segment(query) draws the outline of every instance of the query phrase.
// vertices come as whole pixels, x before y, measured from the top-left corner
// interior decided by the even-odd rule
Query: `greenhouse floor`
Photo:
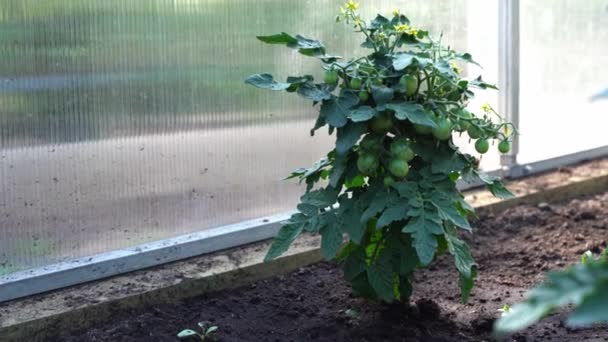
[[[316,236],[299,240],[286,256],[270,263],[261,262],[267,246],[265,242],[199,257],[6,303],[0,304],[0,341],[40,340],[45,341],[62,340],[70,335],[73,341],[127,341],[132,340],[161,341],[172,340],[179,329],[193,327],[201,320],[215,320],[225,341],[261,340],[250,328],[266,334],[262,340],[283,340],[281,336],[306,339],[315,331],[314,322],[318,324],[319,338],[355,338],[355,333],[386,332],[378,317],[403,309],[400,319],[393,320],[395,336],[425,337],[427,333],[458,331],[463,335],[445,335],[463,339],[488,336],[492,318],[503,304],[515,302],[524,290],[540,279],[539,271],[562,266],[577,260],[583,251],[603,245],[608,213],[604,204],[608,198],[603,192],[608,191],[608,159],[603,159],[508,183],[508,187],[518,196],[514,199],[497,203],[483,191],[468,192],[467,197],[482,216],[469,240],[481,267],[476,289],[470,304],[464,306],[459,303],[455,284],[446,284],[443,279],[454,280],[453,267],[443,268],[443,260],[431,270],[420,273],[415,299],[432,298],[435,302],[422,301],[417,309],[387,308],[351,298],[336,267],[326,264],[300,269],[321,259]],[[525,333],[531,338],[541,334],[558,341],[563,331],[594,340],[599,330],[567,331],[556,317]],[[292,275],[250,285],[254,282],[295,271]],[[350,309],[356,310],[361,318],[355,319],[341,312]],[[567,201],[582,194],[597,194],[583,199]],[[280,323],[284,315],[292,322],[282,327]],[[383,340],[381,335],[369,335],[372,341]],[[330,295],[325,294],[329,288],[337,289]],[[212,291],[215,295],[199,297]],[[245,286],[235,290],[224,289]],[[594,243],[586,244],[581,238]]]
[[[417,272],[412,305],[382,305],[353,297],[338,265],[326,263],[305,267],[284,276],[278,276],[239,288],[206,295],[172,304],[155,306],[147,309],[126,311],[104,324],[71,336],[65,341],[171,341],[179,329],[189,327],[200,321],[210,321],[220,328],[217,335],[223,341],[475,341],[491,339],[492,324],[504,304],[519,301],[526,289],[541,281],[545,271],[562,267],[576,262],[587,249],[599,254],[606,245],[606,230],[608,226],[608,193],[548,204],[520,205],[495,215],[488,214],[475,223],[476,231],[467,237],[479,266],[479,276],[469,304],[460,305],[456,272],[449,257],[443,256],[430,269]],[[562,322],[564,315],[557,315],[515,336],[515,340],[539,341],[608,340],[607,326],[573,330],[566,328]]]

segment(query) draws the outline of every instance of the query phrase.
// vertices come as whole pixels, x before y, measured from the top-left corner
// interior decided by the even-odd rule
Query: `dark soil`
[[[184,328],[195,328],[198,321],[211,321],[220,328],[216,336],[221,341],[490,341],[492,324],[503,304],[517,302],[525,290],[541,280],[545,271],[564,267],[579,260],[581,254],[587,250],[598,252],[606,245],[608,222],[608,193],[596,196],[577,199],[562,203],[515,207],[495,216],[486,216],[475,222],[474,234],[466,235],[481,270],[471,299],[467,305],[460,304],[456,273],[450,256],[441,257],[430,269],[417,272],[412,305],[384,305],[352,297],[338,265],[323,263],[237,289],[224,291],[168,305],[123,313],[106,323],[63,339],[76,342],[89,341],[176,341],[176,333]],[[508,340],[519,341],[608,341],[608,330],[605,325],[582,329],[570,329],[564,326],[565,313],[555,315]]]

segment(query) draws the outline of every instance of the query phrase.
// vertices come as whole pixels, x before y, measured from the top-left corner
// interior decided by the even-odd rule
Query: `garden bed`
[[[606,245],[608,222],[608,192],[557,203],[518,206],[495,214],[487,214],[474,223],[474,234],[466,236],[481,270],[469,304],[460,305],[456,271],[449,256],[442,257],[430,268],[416,273],[415,290],[411,306],[384,305],[353,297],[338,265],[325,263],[303,268],[284,276],[278,276],[236,289],[222,291],[174,303],[141,309],[126,310],[105,323],[67,337],[64,341],[173,341],[178,331],[184,328],[195,328],[198,321],[211,321],[220,328],[216,336],[222,341],[478,341],[491,339],[491,326],[503,304],[518,302],[525,290],[541,280],[546,270],[564,267],[579,260],[581,254],[587,250],[598,252]],[[554,316],[515,336],[515,340],[546,340],[561,341],[584,340],[608,340],[608,329],[604,326],[581,329],[569,329],[563,325],[564,313]]]

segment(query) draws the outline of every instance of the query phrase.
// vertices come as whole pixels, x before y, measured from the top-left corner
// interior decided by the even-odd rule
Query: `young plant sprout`
[[[218,326],[212,325],[212,323],[206,321],[204,322],[200,322],[196,324],[199,326],[200,332],[190,329],[185,329],[178,333],[177,337],[181,339],[195,338],[198,340],[206,342],[215,340],[215,338],[211,335],[218,330],[219,330]]]
[[[459,231],[470,232],[471,227],[467,219],[474,211],[456,187],[456,181],[481,182],[498,198],[507,198],[512,196],[497,177],[485,174],[478,169],[479,159],[461,152],[451,139],[455,132],[467,132],[479,153],[488,153],[490,140],[498,140],[501,152],[508,152],[511,133],[516,131],[512,124],[504,120],[487,104],[477,115],[467,108],[475,89],[497,89],[480,78],[464,78],[461,73],[465,64],[477,64],[470,54],[456,51],[411,22],[397,10],[389,17],[378,15],[371,21],[364,21],[357,12],[359,5],[351,0],[341,8],[337,21],[352,25],[363,40],[361,46],[370,50],[369,54],[343,61],[340,57],[328,54],[320,41],[286,33],[257,37],[264,43],[286,46],[321,61],[324,74],[322,82],[317,83],[311,75],[289,76],[285,82],[278,82],[268,73],[252,75],[245,82],[259,88],[294,93],[318,105],[319,114],[310,135],[327,125],[329,134],[336,134],[335,148],[310,168],[296,170],[288,178],[298,178],[307,185],[296,213],[283,225],[266,256],[266,260],[274,259],[286,251],[295,238],[303,232],[321,233],[321,252],[326,260],[337,259],[344,261],[344,274],[357,295],[389,302],[394,300],[407,301],[412,291],[413,271],[419,267],[427,267],[439,254],[450,253],[455,259],[463,301],[469,296],[477,270],[468,246],[459,236]],[[343,235],[348,234],[348,242],[344,244]]]
[[[498,309],[497,311],[501,312],[501,317],[503,317],[509,314],[510,312],[510,306],[508,304],[504,304],[502,308]]]

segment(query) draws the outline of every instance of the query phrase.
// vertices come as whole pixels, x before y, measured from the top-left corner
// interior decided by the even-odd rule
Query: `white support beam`
[[[498,13],[499,17],[499,87],[500,91],[499,96],[499,113],[504,116],[506,120],[511,122],[519,127],[519,114],[520,56],[519,52],[520,44],[520,39],[519,0],[500,0]],[[515,135],[512,140],[512,146],[511,150],[508,154],[501,156],[501,165],[507,176],[517,176],[511,173],[517,163],[517,155],[519,151],[519,139]]]

